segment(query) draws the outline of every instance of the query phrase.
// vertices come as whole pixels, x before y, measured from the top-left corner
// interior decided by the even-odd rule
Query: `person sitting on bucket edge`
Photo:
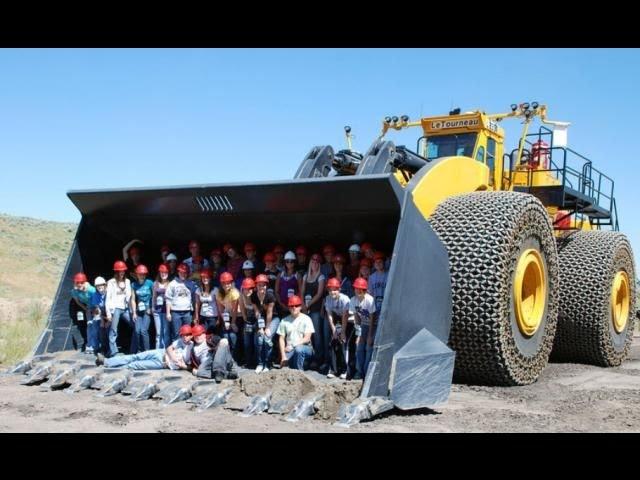
[[[130,355],[115,356],[107,359],[102,355],[98,354],[96,360],[96,365],[103,365],[108,368],[125,367],[134,370],[143,370],[168,368],[172,370],[190,369],[191,361],[191,351],[193,347],[192,334],[192,328],[188,325],[183,325],[179,331],[180,338],[176,340],[165,349],[158,349],[150,350]]]
[[[83,342],[81,349],[90,353],[94,353],[88,349],[87,331],[88,326],[87,323],[88,319],[91,318],[89,310],[90,302],[91,298],[97,290],[88,282],[85,274],[81,272],[74,275],[74,287],[71,292],[72,301],[70,307],[70,314],[72,318],[72,323],[77,327]]]
[[[308,362],[313,354],[313,349],[311,345],[311,336],[315,331],[311,318],[305,314],[301,313],[302,301],[299,296],[295,295],[288,299],[288,304],[290,315],[282,319],[278,328],[279,341],[281,356],[281,366],[288,366],[293,369],[305,370]]]
[[[192,329],[195,344],[192,353],[193,374],[201,378],[214,378],[218,384],[224,379],[234,379],[238,377],[236,364],[232,356],[228,340],[215,335],[215,328],[211,327],[205,329],[203,325],[197,325]]]

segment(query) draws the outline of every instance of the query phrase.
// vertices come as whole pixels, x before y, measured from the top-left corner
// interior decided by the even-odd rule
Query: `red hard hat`
[[[223,272],[220,276],[220,282],[222,283],[226,283],[233,282],[234,279],[232,274],[228,272]]]
[[[311,256],[311,260],[318,261],[318,262],[322,262],[322,256],[320,255],[321,254],[315,253]]]
[[[267,252],[264,256],[263,258],[264,262],[274,262],[276,261],[276,257],[274,253],[272,252]]]
[[[254,251],[256,250],[256,246],[252,243],[250,242],[246,242],[244,246],[244,251],[250,250]]]
[[[296,254],[300,254],[305,255],[307,254],[307,250],[306,247],[302,246],[298,246],[296,249]]]
[[[192,327],[189,325],[182,325],[179,330],[179,335],[181,336],[188,335],[192,335]]]
[[[221,250],[219,248],[215,248],[210,252],[210,256],[217,255],[217,256],[221,256],[222,254]]]
[[[177,267],[176,271],[184,273],[189,274],[190,270],[188,265],[184,263],[180,263]]]
[[[340,254],[336,254],[333,259],[333,263],[338,263],[345,264],[346,262],[346,261],[344,256]]]
[[[242,281],[241,288],[246,289],[250,289],[255,288],[255,282],[253,279],[249,278],[246,278]]]
[[[133,255],[137,253],[140,253],[140,251],[139,247],[135,246],[133,246],[129,249],[128,253],[131,255]]]
[[[141,264],[136,267],[135,272],[137,274],[142,274],[146,275],[149,273],[147,268],[145,265]]]
[[[333,245],[329,244],[328,244],[324,246],[322,251],[324,255],[325,254],[330,253],[335,253],[335,248]]]
[[[202,334],[206,333],[206,328],[202,325],[198,324],[191,328],[191,332],[193,336],[198,336]]]
[[[202,278],[211,278],[212,275],[210,269],[206,268],[202,270],[201,269],[200,276]]]
[[[85,274],[81,272],[80,273],[76,273],[73,278],[74,278],[74,283],[83,283],[87,282],[87,278]]]
[[[367,280],[361,277],[357,277],[353,283],[353,288],[358,289],[367,290],[368,286],[368,284]]]
[[[261,283],[268,284],[269,282],[269,278],[264,274],[259,274],[256,279],[255,282],[257,284]]]
[[[114,262],[113,269],[115,271],[126,271],[129,269],[128,268],[125,262],[120,260]]]
[[[160,273],[169,273],[169,269],[167,265],[165,264],[161,264],[160,266],[159,264],[158,271]]]
[[[374,254],[374,260],[385,260],[385,258],[386,258],[384,253],[380,251],[376,251]]]
[[[364,252],[368,250],[374,249],[371,243],[366,242],[361,245],[361,251]]]
[[[364,258],[360,260],[360,266],[366,266],[370,268],[372,267],[370,259],[366,258]]]
[[[198,241],[194,240],[193,240],[189,242],[189,246],[188,248],[190,249],[194,247],[199,247],[199,245]]]
[[[276,253],[284,253],[285,251],[285,247],[279,244],[273,247],[273,252]]]
[[[171,250],[169,246],[165,244],[161,247],[160,251],[163,252],[168,252],[168,254]]]
[[[289,307],[296,306],[300,306],[302,305],[302,301],[300,297],[296,295],[292,295],[288,300],[288,305]]]
[[[340,288],[340,282],[337,278],[333,277],[334,278],[330,278],[327,283],[327,288]]]
[[[229,243],[225,243],[223,247],[223,251],[226,255],[228,251],[228,250],[233,248],[233,245]]]

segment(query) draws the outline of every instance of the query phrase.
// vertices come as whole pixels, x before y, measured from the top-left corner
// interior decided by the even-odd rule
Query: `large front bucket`
[[[345,253],[350,244],[371,241],[378,249],[393,253],[390,273],[380,316],[371,364],[362,395],[390,396],[400,408],[431,406],[447,399],[454,355],[446,346],[451,312],[450,286],[446,251],[412,201],[409,188],[403,188],[393,175],[383,174],[233,185],[212,185],[104,191],[73,191],[68,194],[83,216],[49,319],[49,323],[36,348],[37,354],[75,348],[68,306],[73,274],[82,270],[92,279],[99,275],[109,278],[114,260],[121,258],[123,246],[136,238],[144,243],[144,262],[154,268],[160,263],[160,247],[167,242],[179,258],[188,258],[187,244],[192,239],[198,239],[205,254],[209,248],[229,242],[240,247],[247,241],[253,242],[262,254],[279,242],[290,250],[303,243],[312,251],[317,251],[326,243],[331,243]],[[419,391],[427,384],[441,386],[425,395],[413,393],[407,372],[416,375],[421,367],[427,367],[427,379],[414,381]]]

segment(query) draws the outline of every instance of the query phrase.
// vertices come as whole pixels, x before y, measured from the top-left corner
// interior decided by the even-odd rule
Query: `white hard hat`
[[[288,251],[285,253],[284,260],[296,260],[296,256],[294,252],[292,251]]]
[[[360,252],[360,246],[357,244],[352,244],[349,248],[349,252]]]
[[[248,260],[246,260],[243,264],[242,269],[254,269],[254,265],[252,261]]]
[[[94,282],[94,286],[106,285],[106,282],[104,278],[100,276],[97,276]]]
[[[177,258],[175,254],[171,253],[167,255],[166,260],[167,261],[177,261]]]

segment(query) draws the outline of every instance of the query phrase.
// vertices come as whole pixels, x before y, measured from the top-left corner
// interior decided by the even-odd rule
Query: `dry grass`
[[[0,364],[11,364],[25,357],[33,347],[34,343],[37,339],[45,326],[49,308],[44,305],[42,301],[32,300],[28,303],[23,305],[18,309],[16,317],[12,318],[4,312],[0,312]]]

